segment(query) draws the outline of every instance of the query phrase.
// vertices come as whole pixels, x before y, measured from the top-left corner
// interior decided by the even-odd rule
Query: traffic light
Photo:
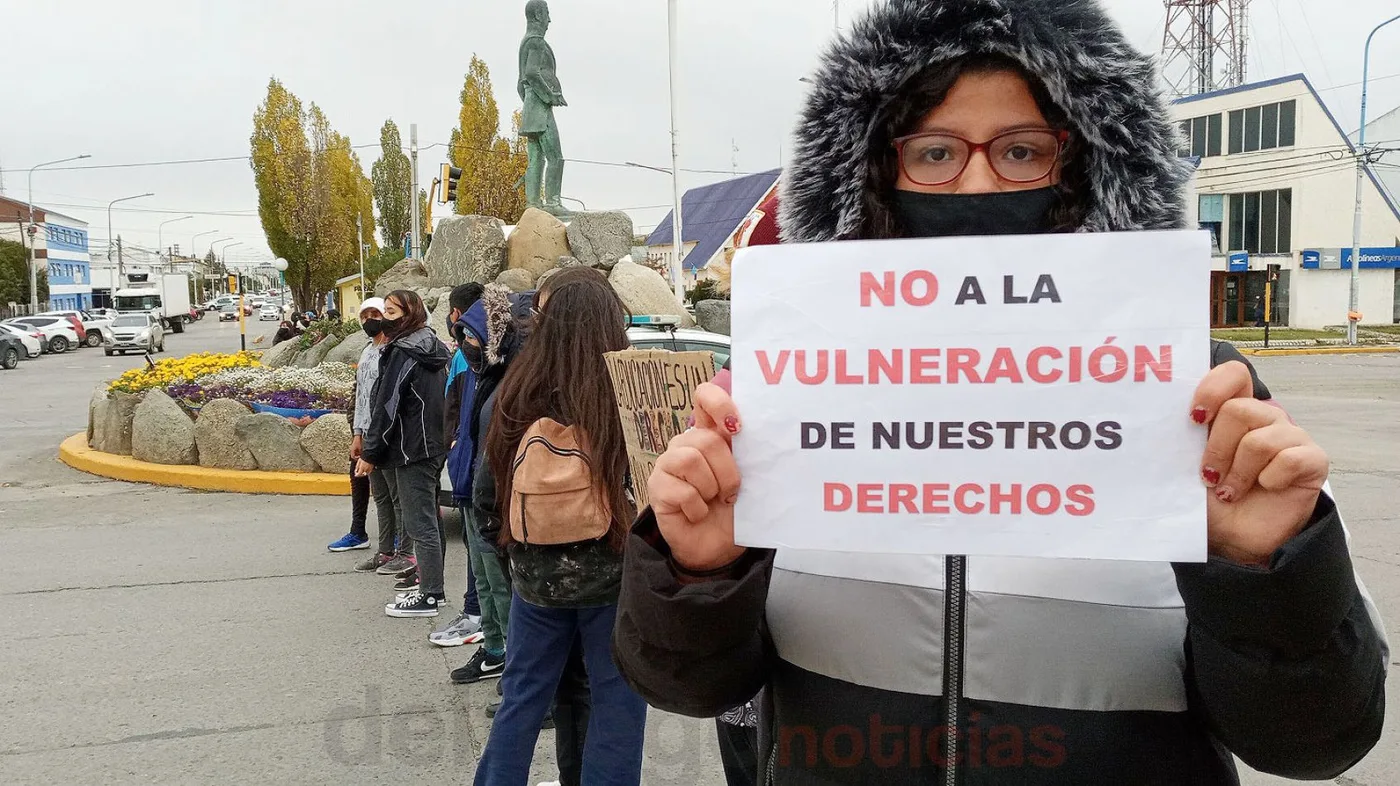
[[[239,292],[237,275],[232,274],[227,275],[228,291],[231,294],[238,294]]]
[[[439,203],[445,204],[456,200],[458,183],[463,173],[462,169],[445,163],[441,165],[441,171],[440,176],[441,188],[438,199]]]

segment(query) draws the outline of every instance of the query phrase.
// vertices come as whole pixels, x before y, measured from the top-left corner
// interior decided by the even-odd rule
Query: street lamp
[[[37,232],[34,228],[34,215],[32,185],[33,174],[37,169],[58,164],[89,158],[89,154],[82,154],[77,156],[38,164],[30,168],[28,175],[28,217],[30,236],[29,254],[30,276],[30,305],[32,313],[38,313],[37,264],[35,250],[35,245]]]
[[[108,246],[107,255],[109,263],[111,258],[113,238],[112,223],[112,207],[117,203],[146,197],[155,196],[151,191],[143,194],[134,195],[113,200],[109,203],[108,210]],[[124,274],[123,263],[121,256],[119,254],[118,261],[117,279],[114,283],[113,290],[121,288],[122,278]]]
[[[1368,35],[1364,50],[1360,121],[1357,148],[1356,198],[1355,203],[1348,322],[1348,345],[1358,344],[1359,297],[1361,250],[1362,207],[1365,170],[1368,157],[1365,148],[1366,122],[1369,69],[1369,55],[1372,42],[1376,34],[1384,27],[1400,20],[1400,15],[1378,24]]]
[[[288,268],[289,264],[285,258],[278,257],[270,264],[278,271],[279,281],[279,304],[285,313],[286,301],[286,289],[284,273]],[[363,278],[360,285],[363,287]]]
[[[168,220],[160,223],[158,226],[158,246],[157,248],[158,256],[164,252],[165,248],[163,242],[163,228],[166,224],[173,223],[194,218],[194,215],[187,215],[182,217]],[[168,265],[173,265],[173,254],[168,259]]]
[[[626,166],[654,171],[673,176],[673,256],[670,267],[672,281],[676,297],[683,307],[685,300],[684,287],[681,270],[681,257],[683,249],[682,218],[682,201],[677,168],[667,169],[628,161]],[[673,141],[673,164],[675,161],[675,147]]]

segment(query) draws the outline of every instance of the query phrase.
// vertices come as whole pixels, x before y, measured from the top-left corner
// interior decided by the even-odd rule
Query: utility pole
[[[410,259],[420,259],[421,240],[420,213],[419,209],[418,150],[417,126],[415,122],[410,128],[411,172],[411,193],[410,197],[411,211],[411,246]]]
[[[357,213],[356,220],[357,237],[356,238],[359,251],[360,285],[360,289],[361,301],[363,302],[366,292],[366,286],[364,264],[364,250],[362,220],[362,214]]]
[[[682,257],[684,245],[682,217],[682,195],[678,154],[678,96],[677,83],[678,75],[677,56],[678,34],[677,0],[668,0],[669,53],[670,65],[669,81],[672,147],[673,211],[673,258],[671,262],[671,276],[675,295],[682,306],[685,301],[685,290],[682,275]]]
[[[1350,274],[1348,326],[1348,345],[1358,344],[1357,323],[1361,317],[1359,310],[1362,216],[1364,189],[1364,180],[1369,157],[1365,147],[1366,136],[1369,69],[1369,54],[1374,37],[1381,29],[1400,20],[1400,16],[1396,16],[1376,26],[1367,37],[1363,57],[1363,72],[1358,141],[1356,147],[1357,163],[1352,256]]]

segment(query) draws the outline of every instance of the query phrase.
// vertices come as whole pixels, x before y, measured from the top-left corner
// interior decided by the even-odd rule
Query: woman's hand
[[[353,435],[350,451],[350,456],[352,460],[357,460],[361,458],[363,447],[363,440],[361,435]]]
[[[673,439],[665,453],[660,457],[648,482],[650,500],[662,535],[670,547],[674,561],[687,571],[702,572],[718,569],[737,560],[746,550],[734,544],[734,506],[739,493],[740,475],[732,453],[732,439],[740,430],[737,409],[728,392],[717,384],[708,383],[697,388],[693,398],[695,427]]]
[[[360,458],[357,463],[355,474],[359,477],[368,477],[376,468],[375,466],[364,459]]]
[[[1300,532],[1312,516],[1329,469],[1328,455],[1275,404],[1253,399],[1253,382],[1248,368],[1237,360],[1214,368],[1202,381],[1193,397],[1192,421],[1211,426],[1200,474],[1211,493],[1208,502],[1208,536],[1210,553],[1243,565],[1266,566],[1274,552]]]

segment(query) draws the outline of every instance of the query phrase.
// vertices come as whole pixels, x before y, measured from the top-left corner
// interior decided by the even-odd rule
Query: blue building
[[[46,255],[49,290],[49,310],[89,309],[93,306],[88,230],[86,222],[44,209],[43,244],[40,248]]]

